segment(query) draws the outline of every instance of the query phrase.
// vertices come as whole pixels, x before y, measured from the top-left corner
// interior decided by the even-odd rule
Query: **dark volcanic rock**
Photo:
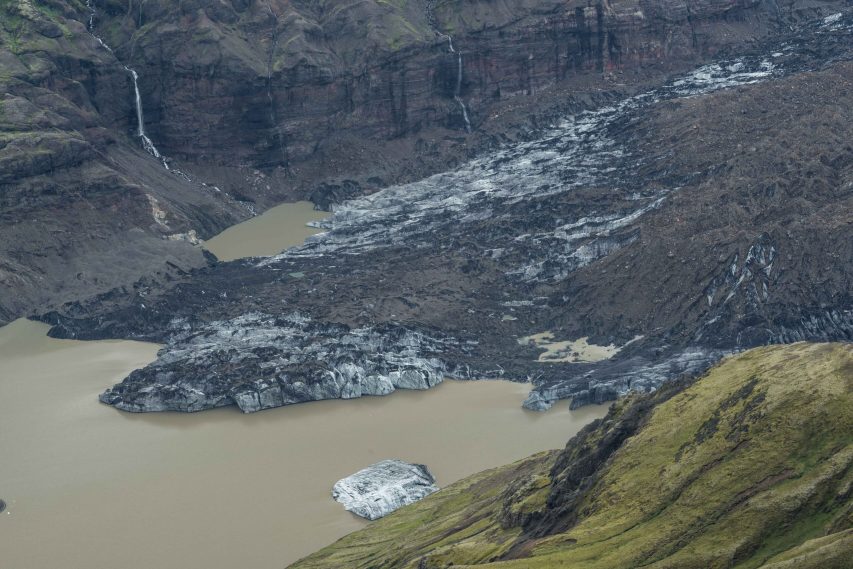
[[[358,182],[351,180],[344,180],[339,183],[331,182],[326,182],[322,183],[310,194],[309,198],[319,210],[329,211],[334,204],[338,204],[357,197],[363,193],[363,189]]]
[[[181,279],[185,271],[206,264],[201,252],[186,242],[207,237],[274,204],[297,197],[311,197],[322,209],[354,195],[444,170],[502,142],[525,137],[547,117],[572,106],[587,106],[758,37],[844,1],[799,0],[780,4],[754,0],[685,2],[620,0],[597,4],[562,0],[410,2],[214,1],[77,2],[13,0],[0,5],[0,322],[132,283],[143,275],[156,274],[160,282]],[[140,138],[135,89],[139,91],[147,138]],[[459,101],[467,108],[475,133],[467,135]],[[453,32],[454,54],[440,34]]]
[[[669,357],[659,358],[636,356],[599,364],[586,371],[575,374],[568,374],[564,379],[548,382],[534,389],[523,403],[524,407],[533,410],[545,410],[551,407],[556,400],[572,398],[571,408],[575,409],[589,404],[600,404],[615,400],[619,397],[631,392],[649,393],[654,391],[667,380],[679,377],[695,377],[706,371],[723,356],[723,352],[693,347],[679,351]]]
[[[629,391],[652,391],[668,378],[698,373],[725,354],[773,341],[853,339],[853,240],[851,234],[853,167],[851,96],[853,15],[848,11],[836,17],[809,22],[784,35],[670,80],[667,84],[564,119],[527,142],[510,144],[449,172],[384,190],[340,205],[324,224],[328,231],[283,254],[261,261],[226,263],[198,271],[172,288],[154,287],[143,295],[103,297],[43,316],[59,335],[74,337],[137,337],[170,341],[157,362],[114,389],[130,409],[178,382],[216,404],[228,404],[232,384],[210,386],[208,378],[229,378],[234,368],[225,354],[252,334],[253,324],[234,338],[220,337],[189,365],[175,363],[194,351],[194,334],[210,334],[219,324],[258,312],[275,316],[301,312],[339,340],[354,330],[419,330],[432,339],[416,358],[435,358],[460,377],[501,377],[535,383],[529,406],[541,409],[557,398],[576,397],[576,405],[607,400]],[[624,347],[614,359],[595,363],[537,362],[537,350],[516,340],[547,329],[560,341],[588,337],[594,344]],[[258,370],[293,352],[289,348],[258,356]],[[389,372],[405,368],[404,362],[379,359],[370,362]],[[173,319],[188,327],[186,334],[169,339]],[[175,373],[164,382],[156,378],[161,365]],[[323,354],[322,365],[335,369],[335,358]],[[265,382],[248,398],[259,402]]]
[[[196,244],[198,237],[206,237],[250,216],[250,212],[240,203],[176,170],[168,171],[130,136],[137,124],[132,74],[85,30],[86,14],[61,1],[44,4],[21,0],[0,4],[0,324],[38,309],[131,284],[146,275],[166,282],[208,262]]]

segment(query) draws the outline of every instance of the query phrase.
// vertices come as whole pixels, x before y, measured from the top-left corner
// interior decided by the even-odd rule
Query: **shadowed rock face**
[[[333,487],[332,496],[335,500],[343,504],[346,510],[370,520],[379,519],[402,507],[413,503],[439,490],[432,475],[425,465],[412,464],[397,460],[383,460],[337,482]]]
[[[463,100],[475,124],[485,121],[494,105],[505,99],[540,92],[573,75],[606,71],[632,72],[642,66],[672,67],[772,29],[774,17],[756,0],[704,1],[691,8],[685,3],[621,1],[592,5],[564,0],[405,2],[399,3],[361,2],[356,3],[271,0],[233,3],[147,1],[129,13],[124,2],[105,2],[97,24],[120,59],[133,63],[142,75],[151,132],[166,154],[186,160],[287,168],[342,167],[352,176],[359,175],[357,161],[372,160],[369,154],[342,155],[341,148],[351,142],[384,141],[440,126],[462,131],[466,127],[456,96]],[[460,53],[463,61],[461,87],[457,68]]]
[[[273,258],[224,263],[196,272],[171,287],[145,287],[132,297],[116,291],[44,316],[57,336],[85,338],[128,337],[168,342],[158,361],[105,394],[106,400],[134,410],[160,410],[173,391],[187,388],[193,410],[240,400],[244,410],[375,389],[369,378],[407,369],[397,356],[407,348],[417,370],[428,360],[430,373],[475,378],[501,377],[535,383],[527,407],[543,410],[556,400],[573,396],[575,405],[610,400],[629,391],[652,391],[668,378],[698,374],[725,354],[765,343],[853,338],[850,220],[853,153],[850,127],[851,13],[817,20],[745,53],[697,68],[658,87],[593,110],[568,116],[528,142],[507,145],[454,170],[345,203],[324,224],[328,232]],[[613,359],[591,363],[538,362],[537,349],[516,340],[547,329],[560,341],[588,337],[592,343],[624,348]],[[289,326],[268,325],[297,311],[310,319],[309,334],[296,342]],[[312,354],[317,367],[292,366],[303,354]]]
[[[124,2],[109,0],[81,3],[8,0],[0,4],[0,309],[0,322],[118,287],[130,288],[144,274],[155,287],[207,262],[192,244],[283,200],[309,196],[321,207],[452,167],[504,141],[527,137],[530,130],[566,108],[586,107],[738,44],[842,2],[676,2],[619,0],[595,5],[557,0],[425,2],[260,1]],[[138,135],[137,89],[147,137],[163,155],[170,171],[146,152]],[[466,135],[458,100],[467,108],[475,133]],[[452,34],[456,53],[451,53],[440,34]]]

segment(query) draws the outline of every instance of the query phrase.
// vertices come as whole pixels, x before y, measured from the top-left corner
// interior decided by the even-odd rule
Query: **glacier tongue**
[[[171,324],[172,335],[154,363],[133,373],[122,382],[105,391],[100,397],[101,401],[129,412],[179,411],[192,412],[234,404],[247,413],[309,401],[386,395],[398,389],[427,390],[442,382],[445,377],[467,377],[464,370],[446,365],[436,354],[465,350],[456,339],[430,336],[417,331],[391,325],[351,329],[347,326],[318,322],[297,313],[275,316],[259,313],[248,313],[236,318],[213,322],[195,328],[186,320],[176,319]]]

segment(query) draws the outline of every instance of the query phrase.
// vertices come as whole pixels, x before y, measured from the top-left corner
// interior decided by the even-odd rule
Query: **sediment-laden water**
[[[539,450],[561,447],[583,425],[604,413],[599,407],[570,412],[564,406],[542,415],[518,408],[527,386],[505,382],[448,382],[429,392],[399,392],[387,397],[304,404],[246,416],[231,408],[195,414],[129,414],[97,402],[99,391],[155,357],[157,345],[126,341],[82,342],[47,338],[45,325],[20,320],[0,329],[0,497],[8,503],[0,518],[0,566],[13,568],[84,567],[88,569],[165,569],[183,567],[277,569],[364,525],[329,497],[334,482],[381,459],[395,458],[428,464],[442,486],[477,471],[516,460]]]
[[[255,218],[234,226],[205,242],[204,246],[221,260],[228,261],[251,256],[269,256],[278,254],[288,247],[302,244],[305,239],[320,232],[322,230],[307,226],[307,222],[323,220],[329,213],[315,211],[311,202],[297,202],[285,204],[272,208]]]

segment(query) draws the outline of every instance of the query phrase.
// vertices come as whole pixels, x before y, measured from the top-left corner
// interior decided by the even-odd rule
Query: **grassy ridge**
[[[799,344],[760,348],[729,359],[693,385],[652,408],[637,431],[591,473],[592,485],[569,503],[563,497],[574,491],[553,467],[559,453],[546,453],[466,479],[337,543],[294,565],[300,568],[347,567],[421,569],[494,563],[499,567],[604,569],[637,567],[678,568],[740,567],[807,568],[847,567],[853,548],[853,346],[846,344]],[[586,446],[607,438],[620,425],[618,417],[640,401],[622,403],[608,419],[580,438]],[[557,532],[531,533],[531,526],[555,513],[569,522]],[[577,439],[562,453],[577,453]]]

